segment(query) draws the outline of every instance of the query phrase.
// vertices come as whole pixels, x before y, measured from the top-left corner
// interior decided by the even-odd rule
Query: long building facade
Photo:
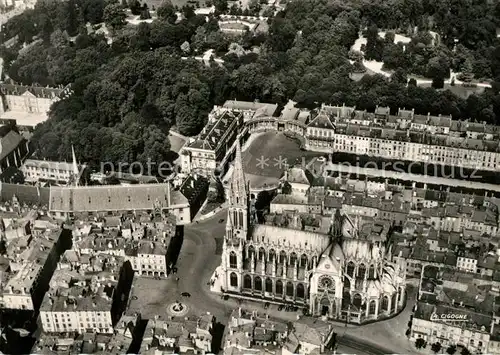
[[[500,127],[477,122],[453,120],[451,116],[416,115],[414,110],[399,109],[396,115],[391,114],[389,107],[377,107],[374,112],[358,110],[354,107],[322,105],[319,109],[310,111],[296,108],[294,102],[289,102],[284,108],[279,117],[275,116],[277,110],[267,107],[273,105],[246,103],[245,110],[240,109],[244,103],[229,101],[222,107],[215,107],[209,118],[209,123],[198,137],[185,145],[181,152],[183,172],[190,173],[196,171],[210,176],[217,168],[224,170],[233,154],[235,139],[242,143],[253,133],[265,131],[285,131],[295,134],[303,143],[305,150],[329,153],[343,153],[368,156],[384,159],[423,163],[489,171],[500,171]]]
[[[353,221],[346,215],[336,214],[332,217],[332,230],[327,234],[303,230],[299,227],[300,221],[291,221],[289,228],[257,224],[248,186],[243,172],[240,148],[237,144],[236,157],[228,195],[228,213],[223,250],[220,279],[223,292],[238,297],[248,297],[266,302],[296,305],[309,308],[311,315],[343,320],[354,323],[361,323],[390,316],[402,309],[405,301],[405,265],[401,263],[391,263],[386,258],[385,236],[388,228],[375,228],[377,232],[361,237],[361,229],[366,230],[367,226],[359,220]]]

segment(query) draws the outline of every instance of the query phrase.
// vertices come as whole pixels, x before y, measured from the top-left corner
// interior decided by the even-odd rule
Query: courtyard
[[[312,158],[322,156],[322,153],[306,151],[301,149],[298,141],[288,137],[282,133],[273,131],[262,133],[256,136],[250,144],[248,148],[243,152],[243,166],[245,173],[252,177],[264,177],[277,179],[281,177],[287,166],[295,166],[309,163]]]

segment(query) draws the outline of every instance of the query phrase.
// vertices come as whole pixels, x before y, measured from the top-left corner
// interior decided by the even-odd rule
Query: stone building
[[[313,315],[359,323],[389,316],[397,312],[404,306],[405,292],[405,265],[401,263],[392,263],[387,260],[386,241],[388,225],[360,221],[359,217],[354,221],[339,211],[332,217],[332,226],[328,234],[304,230],[298,218],[292,218],[286,227],[256,224],[252,202],[249,197],[249,188],[243,172],[240,148],[238,144],[234,169],[230,184],[228,198],[228,213],[224,243],[220,278],[223,292],[236,297],[247,297],[273,303],[290,304],[307,307]]]

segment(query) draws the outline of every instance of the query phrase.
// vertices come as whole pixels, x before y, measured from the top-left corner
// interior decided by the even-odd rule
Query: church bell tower
[[[248,231],[250,218],[249,217],[249,206],[250,202],[249,197],[249,187],[245,178],[242,163],[241,150],[239,141],[236,146],[236,155],[234,163],[234,167],[230,183],[228,195],[228,213],[226,227],[226,238],[230,239],[237,238],[246,239]]]

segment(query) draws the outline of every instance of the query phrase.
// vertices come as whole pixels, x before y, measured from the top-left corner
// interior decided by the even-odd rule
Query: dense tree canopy
[[[352,105],[360,109],[374,110],[375,106],[413,107],[417,113],[450,114],[454,117],[500,123],[500,84],[480,95],[473,95],[464,101],[447,91],[416,87],[411,79],[407,86],[408,74],[427,75],[438,83],[449,76],[450,70],[462,70],[466,79],[500,76],[500,45],[490,29],[498,24],[495,15],[500,10],[484,1],[456,2],[452,11],[445,10],[444,1],[412,0],[369,1],[309,0],[289,2],[287,9],[268,22],[269,32],[229,37],[220,31],[216,18],[196,16],[191,7],[183,7],[184,20],[177,21],[172,3],[166,1],[158,10],[158,18],[150,24],[124,25],[123,5],[140,11],[136,2],[129,1],[124,4],[106,0],[71,0],[64,2],[45,0],[37,3],[35,10],[29,10],[9,21],[0,35],[4,40],[18,35],[19,43],[32,43],[18,55],[13,48],[0,47],[0,53],[5,60],[8,75],[18,83],[46,85],[72,85],[73,95],[53,105],[49,120],[35,129],[34,141],[38,146],[38,156],[53,159],[69,159],[71,143],[82,155],[81,160],[111,161],[160,160],[169,158],[168,130],[175,125],[180,132],[187,135],[197,134],[206,122],[208,113],[214,105],[229,99],[285,103],[291,98],[303,106],[313,107],[323,103]],[[363,27],[367,38],[364,58],[383,60],[386,68],[395,72],[391,79],[366,75],[359,81],[351,81],[351,73],[364,73],[361,54],[349,50]],[[213,49],[226,61],[223,66],[213,63],[209,66],[192,58],[180,58],[187,55],[201,56],[206,49]],[[393,44],[394,32],[387,31],[385,40],[378,36],[379,28],[406,32],[410,26],[413,34],[411,44]],[[104,21],[112,32],[112,43],[102,34],[88,32],[86,24],[97,25]],[[434,43],[428,29],[442,34],[442,44]],[[227,1],[214,1],[219,12],[227,9]],[[456,38],[459,42],[453,52]]]

